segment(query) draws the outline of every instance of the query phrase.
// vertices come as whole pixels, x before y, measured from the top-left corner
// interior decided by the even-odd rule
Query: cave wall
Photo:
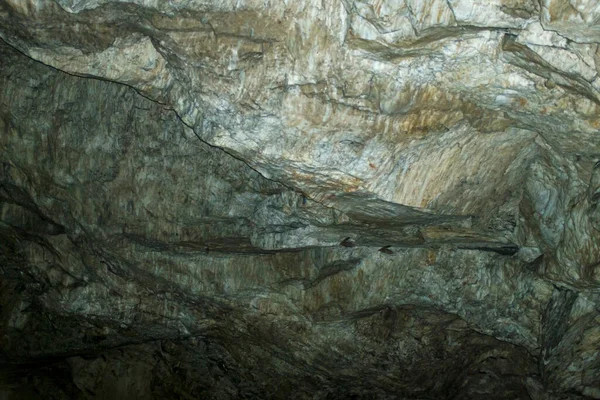
[[[557,0],[540,2],[318,2],[228,4],[72,1],[0,3],[0,54],[0,162],[1,351],[0,394],[6,398],[377,398],[527,399],[600,398],[600,327],[599,134],[596,9],[582,1],[576,13]]]

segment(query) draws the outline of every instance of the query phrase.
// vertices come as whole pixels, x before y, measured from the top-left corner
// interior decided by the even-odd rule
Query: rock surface
[[[265,398],[328,399],[600,399],[600,8],[595,1],[455,0],[214,1],[2,0],[0,4],[0,341],[0,398],[67,399]]]

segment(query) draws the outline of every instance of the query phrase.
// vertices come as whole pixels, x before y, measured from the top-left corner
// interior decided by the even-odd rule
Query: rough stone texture
[[[529,0],[223,1],[0,0],[0,298],[0,398],[107,399],[190,398],[567,399],[600,398],[600,8],[595,1]]]

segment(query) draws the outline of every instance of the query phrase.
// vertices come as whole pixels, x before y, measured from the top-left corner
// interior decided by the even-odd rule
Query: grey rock
[[[270,398],[295,399],[600,399],[600,61],[599,10],[595,1],[341,0],[322,2],[91,0],[2,0],[0,12],[0,399],[114,399]]]

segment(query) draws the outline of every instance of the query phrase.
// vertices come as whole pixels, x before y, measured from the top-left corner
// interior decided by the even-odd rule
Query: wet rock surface
[[[600,399],[600,124],[598,7],[592,1],[391,1],[273,2],[31,1],[3,0],[0,11],[0,397],[10,399],[294,398],[299,399]]]

